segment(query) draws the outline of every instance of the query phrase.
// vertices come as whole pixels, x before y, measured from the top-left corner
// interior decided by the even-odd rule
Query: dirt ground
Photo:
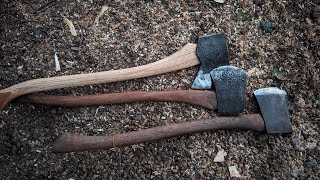
[[[225,33],[228,39],[230,58],[230,64],[248,71],[249,75],[246,97],[247,101],[245,114],[260,112],[252,94],[255,89],[272,86],[288,91],[290,113],[294,132],[290,135],[268,135],[251,131],[222,131],[201,133],[162,140],[154,142],[107,150],[77,153],[57,154],[52,153],[52,144],[63,132],[72,132],[88,135],[102,135],[132,131],[178,122],[191,121],[196,119],[215,117],[216,113],[201,107],[180,103],[152,102],[86,107],[71,107],[10,103],[0,114],[0,179],[171,179],[230,179],[229,167],[235,166],[243,179],[318,179],[320,175],[320,138],[319,134],[320,122],[320,76],[320,35],[319,18],[311,18],[310,13],[320,5],[315,1],[277,1],[247,0],[237,1],[229,0],[222,4],[211,1],[106,1],[87,0],[67,1],[58,0],[40,1],[23,0],[19,1],[0,0],[0,89],[5,88],[23,81],[39,78],[101,71],[133,67],[157,61],[175,52],[189,42],[196,43],[199,36],[217,33]],[[79,95],[140,90],[150,91],[161,90],[189,89],[199,67],[193,67],[184,70],[136,80],[56,90],[44,93],[60,95]],[[226,152],[225,161],[218,163],[213,160],[222,148]],[[77,36],[71,34],[69,28],[63,21],[64,16],[74,24]],[[260,21],[268,21],[272,23],[272,32],[267,32],[260,27]],[[55,51],[61,64],[61,71],[55,72],[54,53]],[[96,18],[104,5],[107,9],[100,18]]]

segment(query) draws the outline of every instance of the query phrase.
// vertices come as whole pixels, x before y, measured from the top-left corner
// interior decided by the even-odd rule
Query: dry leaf
[[[104,12],[108,10],[110,8],[107,6],[102,6],[102,8],[98,15],[96,17],[94,21],[94,24],[98,23],[99,19],[104,13]]]
[[[74,26],[72,22],[66,18],[64,16],[63,20],[69,27],[70,31],[73,36],[77,36],[77,34]]]

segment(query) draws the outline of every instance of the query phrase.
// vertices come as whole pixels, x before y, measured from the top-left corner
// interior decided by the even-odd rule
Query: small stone
[[[229,169],[230,177],[242,178],[241,177],[241,176],[239,172],[236,167],[237,166],[231,166],[227,169]]]
[[[214,162],[224,162],[224,156],[226,156],[226,153],[223,149],[219,151],[214,159]]]
[[[307,162],[307,167],[312,168],[313,168],[317,167],[318,163],[315,159],[313,159]]]

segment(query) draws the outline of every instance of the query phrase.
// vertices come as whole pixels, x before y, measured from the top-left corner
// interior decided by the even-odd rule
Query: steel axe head
[[[292,130],[288,108],[287,94],[286,91],[280,89],[275,87],[267,87],[269,88],[264,88],[254,91],[254,94],[258,102],[260,109],[262,115],[265,123],[266,130],[268,134],[283,133],[290,133],[293,131]]]
[[[235,115],[239,114],[243,112],[245,107],[245,94],[247,74],[245,71],[233,66],[221,66],[211,71],[211,75],[215,90],[216,90],[217,102],[217,108],[219,113],[229,115]]]
[[[212,87],[212,83],[210,75],[211,70],[220,66],[227,65],[229,65],[228,56],[228,51],[227,42],[226,38],[224,34],[216,34],[214,35],[209,35],[200,37],[197,44],[196,50],[196,54],[198,57],[201,63],[201,65],[197,75],[192,85],[193,90],[194,89],[211,89]]]

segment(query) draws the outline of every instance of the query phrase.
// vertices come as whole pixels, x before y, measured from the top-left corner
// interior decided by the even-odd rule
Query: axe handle
[[[146,77],[161,74],[178,70],[183,69],[194,66],[200,63],[195,53],[196,45],[189,43],[181,49],[175,53],[159,61],[144,65],[141,66],[124,69],[108,71],[93,73],[72,75],[55,77],[45,78],[36,79],[23,82],[12,86],[2,90],[0,90],[0,109],[4,109],[5,105],[15,98],[22,95],[43,91],[57,89],[62,88],[96,84],[103,83],[107,83],[127,80]]]
[[[144,91],[138,91],[118,93],[113,93],[96,95],[76,96],[56,96],[36,94],[32,94],[23,96],[17,99],[17,102],[38,103],[38,104],[53,105],[76,106],[88,106],[97,105],[114,104],[127,103],[149,101],[179,102],[187,103],[202,106],[212,110],[217,108],[216,94],[212,91],[188,90],[177,90],[173,91],[152,91],[148,92]]]
[[[193,133],[197,133],[207,131],[211,131],[225,129],[237,129],[252,130],[261,132],[265,131],[265,127],[264,122],[260,114],[253,114],[249,115],[243,115],[231,117],[217,117],[210,119],[204,119],[195,121],[176,123],[170,125],[162,126],[125,133],[103,136],[86,136],[68,133],[64,133],[61,137],[54,142],[53,147],[53,152],[58,153],[72,152],[92,150],[107,149],[117,147],[125,146],[142,143],[173,137],[180,136]]]

